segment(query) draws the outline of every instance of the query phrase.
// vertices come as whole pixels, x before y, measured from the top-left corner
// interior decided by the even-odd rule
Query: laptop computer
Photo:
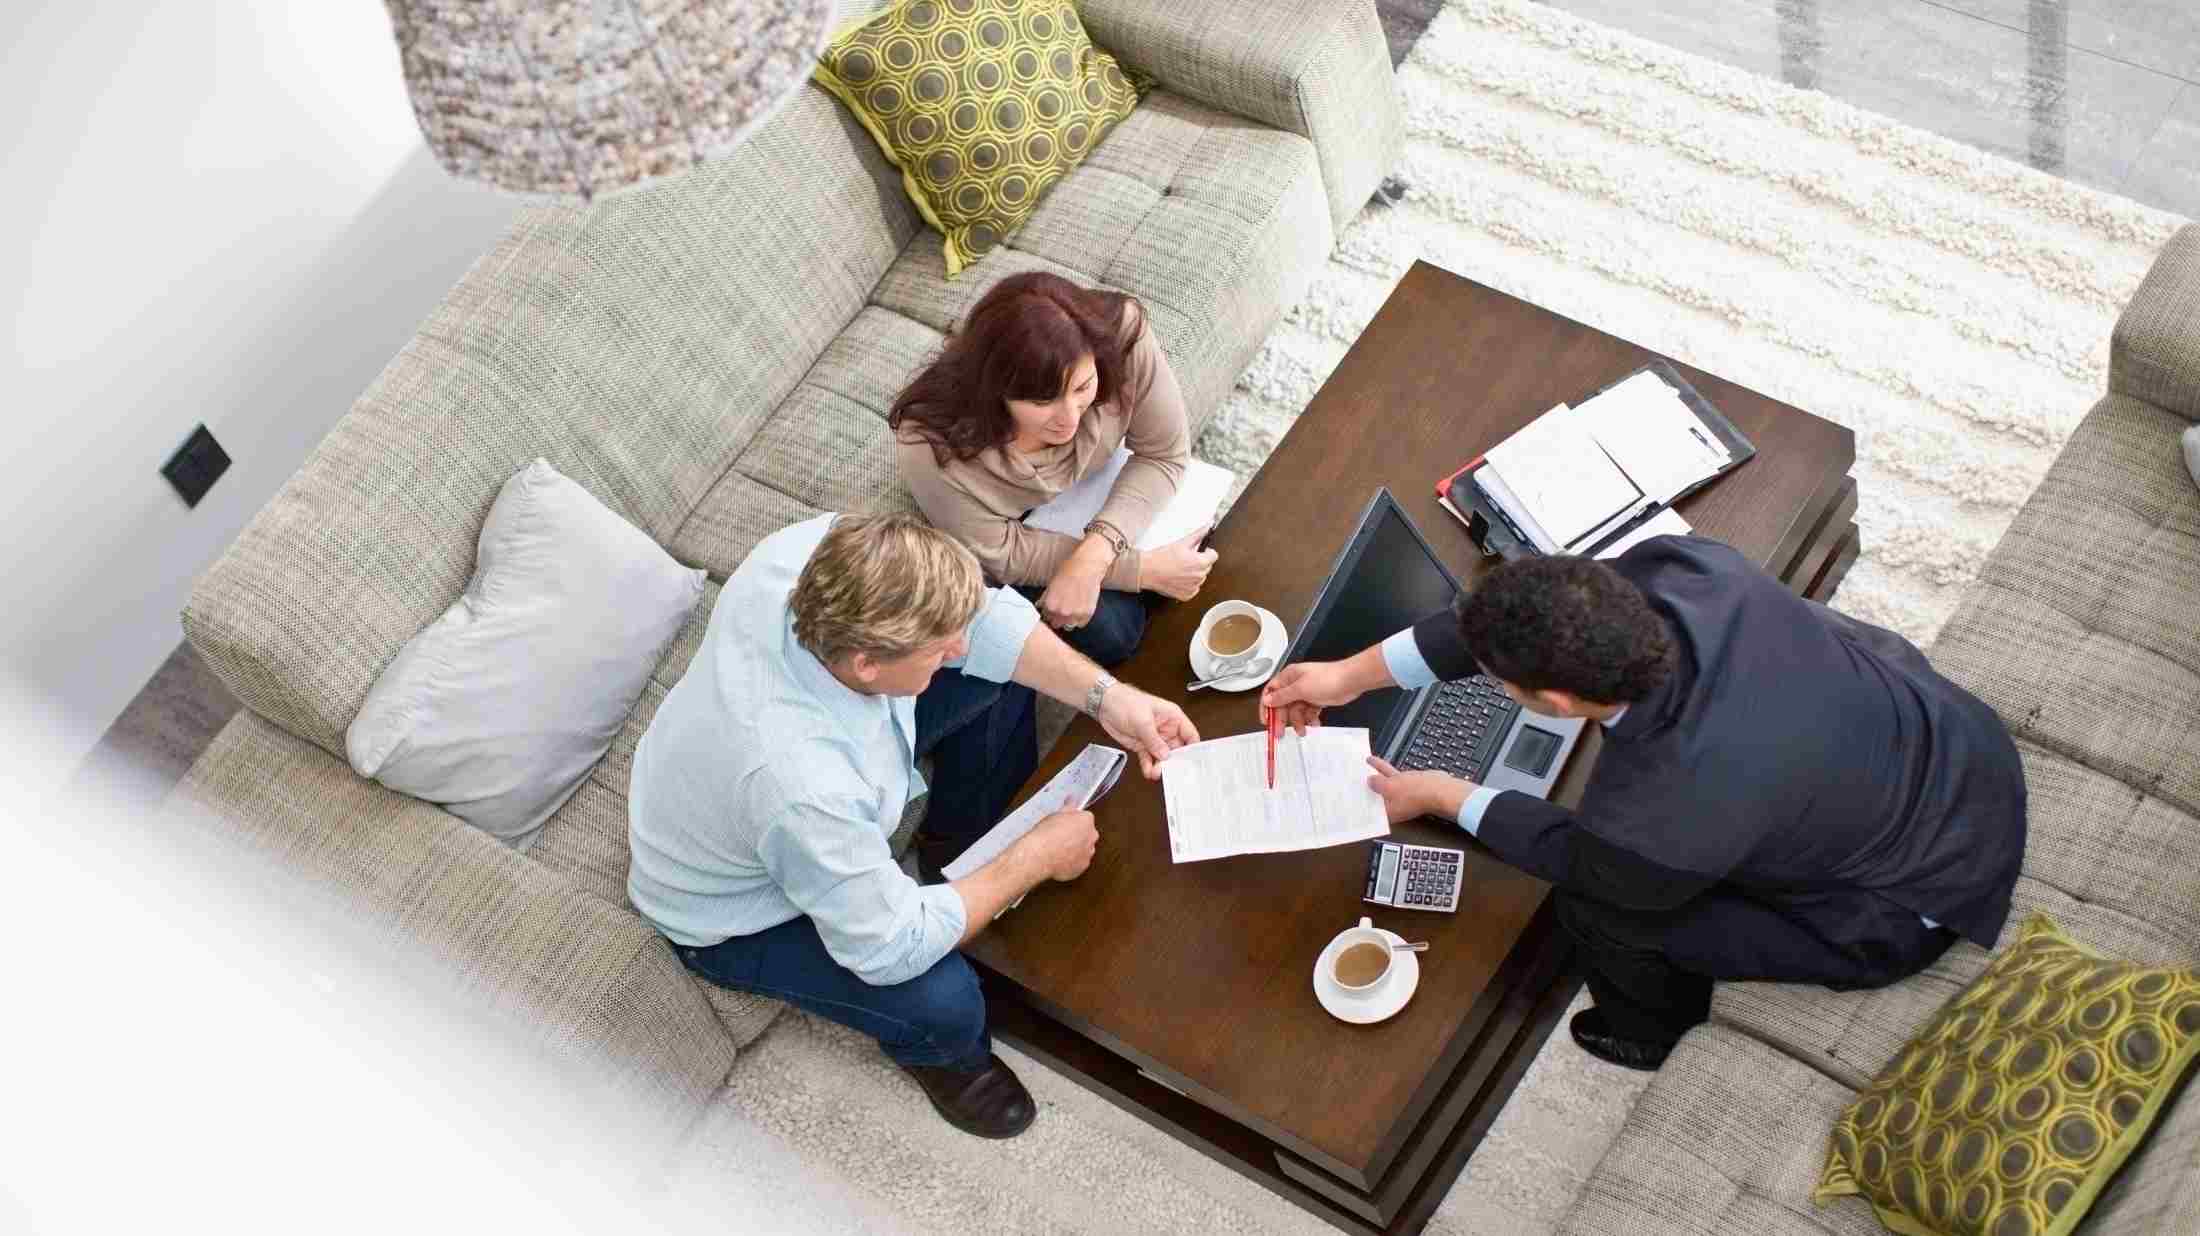
[[[1369,692],[1346,706],[1323,710],[1324,725],[1366,727],[1372,750],[1400,769],[1441,771],[1501,790],[1515,790],[1547,798],[1577,741],[1585,720],[1549,718],[1525,711],[1486,675],[1415,690],[1389,688]],[[1451,604],[1464,591],[1387,489],[1379,489],[1337,558],[1283,662],[1343,660]]]

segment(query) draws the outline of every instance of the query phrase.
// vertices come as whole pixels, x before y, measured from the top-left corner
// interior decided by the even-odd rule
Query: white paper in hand
[[[1210,522],[1235,478],[1229,471],[1196,459],[1188,461],[1175,493],[1135,543],[1140,550],[1151,550],[1191,535]],[[1127,448],[1118,447],[1107,462],[1042,506],[1033,509],[1023,520],[1027,527],[1080,538],[1105,503],[1131,454]]]
[[[956,860],[942,868],[942,874],[951,881],[965,878],[1000,856],[1009,846],[1032,830],[1045,817],[1060,811],[1086,809],[1107,793],[1117,781],[1128,761],[1124,751],[1099,744],[1091,744],[1038,791],[964,851]]]

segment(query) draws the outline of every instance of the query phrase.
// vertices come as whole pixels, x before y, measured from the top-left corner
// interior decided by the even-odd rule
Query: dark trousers
[[[811,919],[805,916],[709,947],[673,946],[686,967],[717,985],[772,997],[877,1038],[887,1056],[904,1065],[974,1068],[985,1065],[991,1046],[976,972],[959,952],[950,952],[918,977],[895,985],[871,985],[840,965],[827,951]],[[1023,686],[986,682],[943,668],[917,701],[917,751],[933,760],[925,828],[935,836],[952,837],[950,855],[956,854],[1005,814],[1009,800],[1037,766],[1033,691]]]
[[[1573,940],[1592,996],[1614,1034],[1640,1041],[1670,1043],[1708,1017],[1713,980],[1816,982],[1838,990],[1881,986],[1916,973],[1935,961],[1957,938],[1952,929],[1927,927],[1913,912],[1864,895],[1844,893],[1837,920],[1855,927],[1836,941],[1812,929],[1807,914],[1788,912],[1720,886],[1672,911],[1630,911],[1561,891],[1555,907],[1560,922]]]
[[[1066,643],[1104,668],[1113,668],[1129,658],[1142,640],[1148,617],[1143,594],[1102,589],[1094,613],[1085,625],[1070,631],[1056,631]],[[1018,587],[1018,591],[1035,604],[1043,594],[1044,588]]]

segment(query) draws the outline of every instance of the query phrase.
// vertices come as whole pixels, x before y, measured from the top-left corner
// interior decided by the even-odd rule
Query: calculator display
[[[1388,900],[1394,895],[1397,873],[1400,861],[1398,847],[1384,845],[1382,849],[1374,897],[1380,900]]]

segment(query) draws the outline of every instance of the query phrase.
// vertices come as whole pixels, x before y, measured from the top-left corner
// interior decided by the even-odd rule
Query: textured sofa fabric
[[[684,1132],[722,1081],[736,1051],[706,999],[656,933],[630,912],[587,895],[567,880],[443,811],[359,777],[345,763],[247,710],[238,713],[191,769],[171,800],[171,823],[213,829],[317,890],[346,925],[394,937],[397,957],[421,947],[468,975],[473,1006],[499,1020],[557,1027],[554,1045],[587,1066],[575,1072],[625,1112],[656,1113],[655,1134],[666,1141]]]
[[[2106,955],[2173,964],[2200,960],[2200,498],[2180,462],[2177,437],[2200,411],[2200,226],[2186,227],[2167,247],[2116,326],[2110,392],[2087,414],[1931,649],[1935,667],[1991,704],[2011,730],[2026,768],[2029,843],[2009,922],[2043,909],[2072,937]],[[1986,968],[1989,952],[1960,941],[1926,972],[1882,990],[1836,993],[1811,985],[1724,983],[1715,990],[1711,1023],[1693,1030],[1650,1086],[1561,1229],[1570,1233],[1882,1231],[1863,1200],[1849,1197],[1820,1210],[1809,1202],[1835,1115],[1897,1052],[1921,1023]],[[2166,1110],[2154,1132],[2092,1208],[2080,1231],[2107,1236],[2200,1231],[2200,1099],[2189,1094]],[[1750,1131],[1732,1138],[1720,1122]]]
[[[1403,148],[1387,53],[1369,0],[1204,0],[1193,4],[1080,6],[1150,62],[1156,89],[1044,202],[1021,234],[953,282],[877,144],[822,87],[805,89],[726,160],[584,207],[531,208],[473,268],[196,587],[183,617],[187,638],[247,707],[195,767],[177,801],[325,882],[361,913],[447,950],[482,997],[533,1020],[553,1049],[609,1059],[675,1116],[692,1110],[781,1006],[695,982],[626,901],[626,794],[634,744],[700,644],[715,585],[660,662],[608,752],[522,857],[433,807],[355,777],[342,762],[344,731],[396,651],[456,599],[474,570],[475,540],[501,484],[539,455],[686,563],[721,581],[763,535],[822,510],[910,509],[893,465],[884,415],[892,397],[979,295],[1005,274],[1042,267],[1144,299],[1200,424],[1329,251],[1336,224],[1369,198]]]

